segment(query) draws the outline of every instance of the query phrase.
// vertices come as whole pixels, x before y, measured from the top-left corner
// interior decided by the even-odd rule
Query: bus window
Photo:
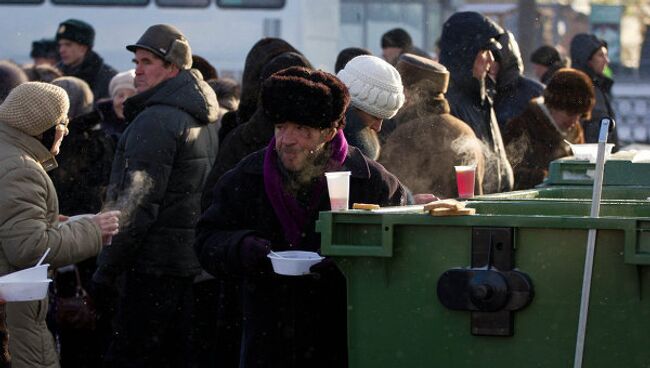
[[[217,6],[223,8],[266,8],[279,9],[284,7],[286,0],[217,0]]]
[[[0,4],[41,4],[45,1],[43,0],[0,0]]]
[[[157,5],[161,7],[207,7],[210,3],[211,0],[155,0]]]
[[[97,5],[108,6],[145,6],[149,4],[149,0],[52,0],[52,3],[59,5],[84,5],[93,6]]]

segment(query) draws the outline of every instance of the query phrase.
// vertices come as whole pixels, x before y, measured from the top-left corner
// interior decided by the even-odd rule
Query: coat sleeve
[[[246,200],[246,195],[241,193],[237,185],[238,173],[234,170],[229,172],[218,182],[213,191],[213,197],[211,205],[202,216],[197,225],[196,232],[195,250],[200,263],[204,270],[215,276],[221,273],[241,273],[241,263],[239,253],[239,244],[244,237],[256,233],[246,225],[244,208],[251,204]]]
[[[90,220],[86,219],[64,224],[50,223],[51,212],[48,217],[48,196],[56,195],[53,190],[50,194],[48,179],[45,173],[35,168],[19,168],[8,173],[1,179],[0,212],[0,242],[2,250],[10,264],[14,267],[19,269],[33,266],[48,248],[52,248],[45,262],[50,263],[53,267],[57,267],[78,262],[97,254],[101,247],[101,235],[99,227]]]
[[[157,220],[164,200],[177,151],[177,143],[182,136],[169,126],[170,117],[164,110],[149,109],[141,114],[132,122],[132,126],[124,142],[123,162],[113,162],[114,167],[123,167],[122,173],[112,169],[110,182],[111,192],[109,196],[112,202],[107,206],[122,211],[120,222],[120,233],[114,237],[110,246],[104,247],[98,259],[97,281],[110,275],[115,276],[123,271],[132,264],[133,260],[152,226]],[[176,120],[170,124],[179,124]]]

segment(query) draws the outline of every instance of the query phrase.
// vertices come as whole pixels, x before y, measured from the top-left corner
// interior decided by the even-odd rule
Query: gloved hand
[[[271,249],[271,241],[252,235],[250,235],[241,240],[239,250],[240,260],[243,270],[248,273],[253,272],[258,272],[270,268],[271,264],[267,256]]]
[[[331,258],[325,258],[320,262],[313,265],[310,268],[311,275],[316,279],[329,278],[335,275],[340,273],[333,259]]]

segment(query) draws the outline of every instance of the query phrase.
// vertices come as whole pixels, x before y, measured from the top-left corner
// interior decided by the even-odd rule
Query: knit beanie
[[[69,102],[67,94],[62,88],[51,84],[39,82],[28,82],[15,87],[0,106],[0,121],[31,136],[38,136],[55,125],[62,122],[67,122],[67,115],[69,107]]]
[[[384,48],[393,47],[405,49],[409,48],[413,45],[411,37],[404,29],[400,28],[396,28],[391,30],[390,30],[383,34],[381,40],[381,47]]]
[[[348,107],[350,99],[347,89],[343,83],[333,75],[322,71],[315,71],[302,67],[292,67],[277,72],[263,82],[261,93],[261,102],[265,115],[275,124],[285,122],[291,122],[319,129],[334,128],[343,128],[345,124],[345,113]]]
[[[126,71],[116,74],[111,80],[109,84],[109,95],[114,99],[119,89],[128,89],[136,91],[135,84],[134,86],[135,70],[131,69]]]
[[[532,53],[530,59],[533,63],[546,66],[551,66],[555,64],[559,64],[561,62],[561,58],[559,52],[552,46],[545,45],[540,47]]]
[[[175,65],[182,70],[190,69],[192,65],[192,52],[188,41],[181,31],[172,25],[164,24],[159,24],[149,27],[136,43],[131,45],[126,46],[127,50],[134,52],[139,48],[144,49],[151,52],[165,61]]]
[[[75,19],[68,19],[60,24],[55,37],[57,42],[62,39],[67,39],[92,48],[94,43],[95,32],[92,26],[83,21]]]
[[[402,82],[399,72],[386,61],[378,57],[367,55],[362,55],[350,60],[337,76],[348,88],[351,98],[352,106],[379,118],[388,119],[394,117],[405,101]]]
[[[407,89],[423,81],[427,81],[427,87],[433,93],[443,94],[446,93],[449,81],[449,71],[441,64],[435,61],[409,53],[406,53],[401,55],[397,64],[396,68],[401,76],[403,84]]]
[[[562,68],[555,73],[543,93],[545,105],[550,108],[576,114],[581,114],[589,120],[591,111],[595,103],[595,94],[593,85],[590,78],[584,72],[569,68]]]
[[[69,98],[70,105],[68,113],[68,118],[73,119],[84,114],[91,112],[93,107],[94,95],[88,84],[83,80],[79,78],[70,76],[63,76],[52,81],[53,85],[63,88],[66,92]]]

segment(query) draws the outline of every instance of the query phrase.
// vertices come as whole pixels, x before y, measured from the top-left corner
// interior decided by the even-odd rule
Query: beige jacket
[[[449,114],[449,108],[445,100],[438,99],[404,107],[397,115],[397,127],[391,134],[382,148],[381,154],[378,161],[389,171],[399,178],[401,182],[415,194],[430,193],[442,198],[453,198],[458,196],[454,166],[476,164],[476,181],[475,194],[482,194],[482,187],[484,172],[484,162],[481,144],[471,128],[462,121]]]
[[[87,218],[70,223],[58,223],[58,202],[54,186],[45,171],[56,167],[56,160],[38,140],[0,122],[0,209],[0,275],[33,266],[48,247],[52,249],[45,261],[53,268],[75,263],[98,254],[101,247],[101,235],[99,227]],[[59,367],[58,358],[55,351],[53,338],[46,326],[47,298],[42,301],[7,303],[7,322],[10,334],[9,349],[12,355],[13,368],[32,367]]]

